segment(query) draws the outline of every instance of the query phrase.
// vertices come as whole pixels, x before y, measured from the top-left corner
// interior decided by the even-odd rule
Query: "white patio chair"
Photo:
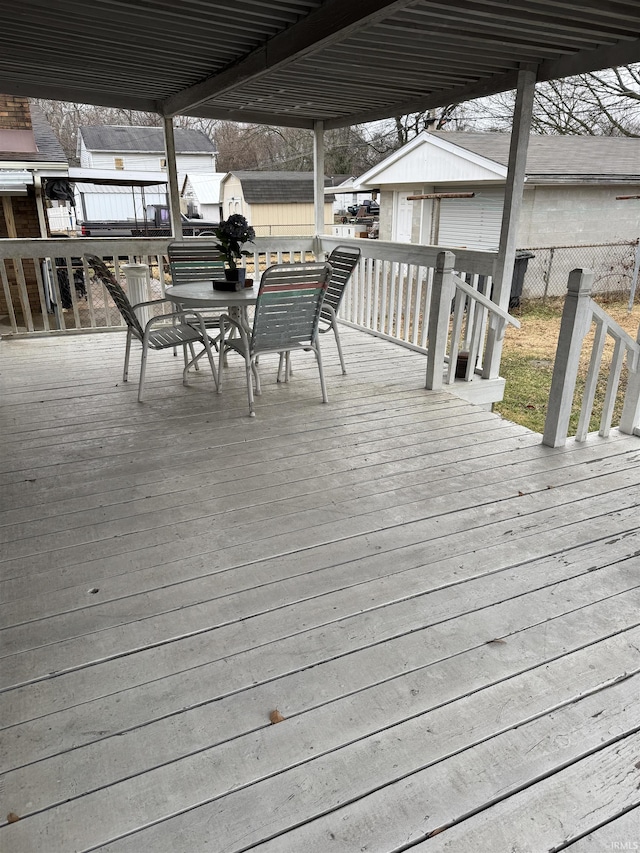
[[[211,282],[215,279],[225,279],[225,263],[214,239],[193,238],[188,240],[171,242],[168,247],[167,254],[173,287],[195,282],[204,281]],[[214,342],[218,348],[220,309],[205,308],[197,312],[203,316],[206,329],[216,329]],[[197,358],[193,364],[198,369]]]
[[[142,353],[138,395],[138,400],[142,403],[144,388],[147,354],[149,349],[158,350],[182,346],[184,355],[183,383],[187,385],[187,376],[189,368],[195,360],[187,357],[187,348],[198,342],[203,345],[209,359],[215,386],[218,387],[218,377],[211,347],[213,342],[208,336],[203,317],[197,312],[192,310],[168,313],[153,317],[142,327],[135,312],[135,308],[172,304],[169,299],[152,300],[132,305],[118,281],[99,257],[89,254],[84,254],[89,267],[93,269],[95,276],[102,281],[127,325],[127,335],[123,376],[123,382],[128,381],[128,368],[132,338],[139,340],[142,345]]]
[[[225,338],[221,343],[219,355],[219,378],[218,391],[222,390],[222,373],[225,352],[236,351],[245,358],[247,387],[250,415],[255,417],[253,382],[255,378],[255,394],[261,394],[260,376],[257,367],[257,360],[261,354],[289,352],[294,349],[310,350],[314,352],[318,366],[323,402],[328,402],[318,338],[318,326],[322,302],[325,296],[332,267],[327,263],[301,263],[270,266],[262,275],[254,316],[252,329],[248,329],[227,315],[220,315],[221,333],[227,323],[235,326],[239,334],[238,338]]]
[[[362,252],[358,247],[344,246],[338,246],[332,251],[327,260],[332,268],[332,272],[321,308],[318,330],[320,334],[333,331],[335,338],[343,376],[347,373],[338,329],[337,314],[348,283],[355,267],[359,261]],[[278,373],[278,382],[282,374],[283,365],[285,368],[285,381],[287,381],[292,372],[289,355],[288,353],[282,353]]]

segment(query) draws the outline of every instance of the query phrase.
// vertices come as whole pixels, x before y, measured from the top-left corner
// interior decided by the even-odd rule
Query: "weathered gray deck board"
[[[618,817],[607,821],[603,826],[579,840],[571,844],[566,848],[573,853],[593,853],[604,850],[635,850],[640,849],[640,806],[636,806]]]
[[[274,363],[264,364],[265,386],[255,421],[247,419],[243,371],[236,361],[220,396],[204,372],[182,387],[179,358],[150,358],[148,404],[135,403],[135,384],[121,386],[122,335],[3,342],[0,346],[3,390],[0,437],[0,691],[2,808],[22,819],[0,829],[0,846],[9,853],[260,851],[275,853],[464,849],[472,851],[545,850],[567,842],[576,851],[632,837],[638,802],[637,756],[640,607],[640,439],[619,435],[552,450],[540,445],[538,436],[446,394],[424,392],[422,357],[346,329],[348,376],[341,376],[334,348],[325,346],[330,405],[322,406],[313,360],[300,358],[288,386],[274,385]],[[268,713],[277,706],[287,719],[271,727]]]

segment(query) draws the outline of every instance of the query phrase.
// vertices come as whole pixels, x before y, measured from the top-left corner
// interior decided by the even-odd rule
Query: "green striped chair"
[[[337,321],[337,314],[344,295],[346,286],[361,256],[361,251],[358,247],[346,246],[337,246],[331,253],[327,259],[332,268],[332,273],[325,298],[322,305],[319,327],[319,333],[333,331],[335,338],[343,375],[347,373],[342,350]]]
[[[203,281],[211,281],[225,278],[225,262],[213,239],[192,238],[184,241],[175,241],[169,244],[167,253],[173,286],[179,286],[187,283]],[[210,309],[199,311],[204,318],[206,328],[218,330],[220,310]]]
[[[318,366],[323,402],[328,402],[318,337],[318,326],[322,304],[331,274],[331,266],[327,263],[277,264],[268,268],[262,275],[254,316],[252,329],[247,329],[224,314],[220,318],[221,335],[229,323],[239,332],[237,337],[223,337],[219,352],[218,391],[222,390],[222,371],[226,352],[235,351],[244,357],[245,362],[250,416],[255,416],[253,382],[255,378],[255,394],[261,393],[257,360],[261,354],[289,352],[295,348],[314,352]]]

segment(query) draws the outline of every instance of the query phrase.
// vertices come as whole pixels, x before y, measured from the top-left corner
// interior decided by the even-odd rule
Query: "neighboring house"
[[[221,184],[222,212],[225,219],[232,214],[237,213],[244,215],[255,230],[257,236],[286,235],[307,236],[315,233],[314,214],[314,181],[312,172],[277,172],[237,171],[228,173],[223,179]],[[326,195],[324,207],[324,221],[328,227],[333,221],[333,196]],[[330,185],[330,179],[325,178],[325,186]]]
[[[507,169],[510,135],[495,133],[472,133],[439,131],[422,133],[357,179],[353,185],[359,189],[380,188],[380,238],[415,243],[494,250],[498,247]],[[633,241],[640,235],[638,206],[616,200],[616,195],[640,194],[640,139],[613,137],[532,135],[530,139],[527,161],[523,206],[518,227],[517,244],[520,248]],[[473,192],[474,198],[441,199],[438,219],[433,218],[438,205],[430,200],[408,201],[408,195]]]
[[[221,218],[221,183],[226,173],[216,173],[210,174],[192,173],[186,175],[181,190],[181,205],[185,214],[190,218],[198,217],[210,222],[219,222]]]
[[[145,172],[166,173],[166,157],[163,128],[157,127],[118,126],[85,126],[78,129],[77,155],[82,169],[117,171],[126,185],[126,172]],[[158,203],[167,204],[166,186],[138,194],[128,190],[85,186],[77,190],[78,219],[127,219],[144,217],[144,206]],[[203,175],[208,178],[215,178],[216,160],[216,149],[212,141],[201,131],[175,128],[176,162],[179,186],[183,185],[187,176]],[[185,202],[183,213],[187,213],[187,206]]]
[[[163,129],[159,127],[117,126],[99,126],[85,126],[78,128],[77,156],[81,167],[87,168],[144,171],[161,171],[167,168]],[[202,131],[178,128],[174,130],[177,172],[183,176],[192,172],[205,172],[210,174],[216,172],[216,149],[212,141]]]
[[[45,197],[59,198],[71,192],[68,182],[68,161],[56,136],[40,109],[29,104],[28,98],[0,94],[0,238],[39,238],[48,236]],[[23,271],[29,302],[33,309],[40,310],[40,300],[35,270],[29,265],[25,265]],[[5,268],[14,306],[20,305],[19,290],[14,264],[6,264]],[[4,289],[0,286],[0,315],[6,314],[7,308]]]

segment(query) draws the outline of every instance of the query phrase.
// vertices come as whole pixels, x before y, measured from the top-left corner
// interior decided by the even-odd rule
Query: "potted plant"
[[[221,222],[213,232],[218,241],[217,246],[226,261],[225,277],[231,281],[243,281],[245,276],[245,269],[238,267],[238,261],[244,256],[248,256],[252,254],[240,247],[245,243],[254,241],[255,231],[248,223],[245,217],[239,214],[233,214],[228,219]]]

